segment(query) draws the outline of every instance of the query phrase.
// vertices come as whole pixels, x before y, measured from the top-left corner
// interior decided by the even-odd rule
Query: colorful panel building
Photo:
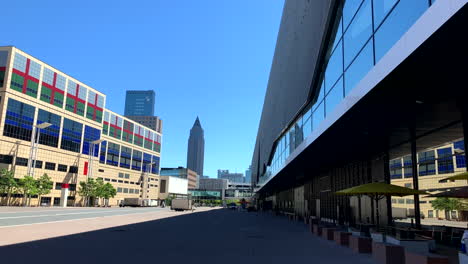
[[[31,141],[34,129],[41,130],[33,177],[37,178],[46,173],[54,180],[54,187],[50,194],[45,195],[39,200],[33,197],[32,204],[59,205],[62,185],[69,186],[69,196],[67,202],[69,206],[83,205],[83,200],[77,192],[79,183],[89,177],[100,178],[112,184],[117,190],[117,196],[109,200],[109,205],[118,205],[125,197],[157,199],[159,194],[159,170],[161,133],[150,129],[105,108],[106,95],[14,47],[0,47],[0,167],[14,171],[16,178],[21,178],[28,174],[27,167],[31,151]],[[21,204],[23,199],[22,194],[15,194],[10,198],[11,204]],[[51,124],[46,128],[41,129],[36,126],[45,122]],[[6,204],[6,197],[0,197],[0,204]]]

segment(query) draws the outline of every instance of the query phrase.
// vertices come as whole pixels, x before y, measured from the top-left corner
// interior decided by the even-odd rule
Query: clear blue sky
[[[215,178],[217,169],[228,169],[242,173],[250,164],[282,12],[284,0],[212,0],[82,1],[45,0],[41,1],[18,1],[2,2],[2,25],[0,45],[13,45],[106,94],[108,108],[123,115],[125,91],[129,89],[154,89],[156,93],[156,113],[164,122],[161,167],[186,166],[187,144],[190,129],[198,115],[205,132],[205,174]]]

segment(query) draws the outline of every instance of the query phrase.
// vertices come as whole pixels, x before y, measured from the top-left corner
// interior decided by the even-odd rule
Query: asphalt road
[[[182,214],[168,213],[171,217],[110,228],[4,246],[0,247],[0,256],[8,263],[65,263],[69,264],[80,263],[184,263],[221,263],[225,264],[254,263],[282,264],[305,263],[357,263],[368,264],[375,263],[369,255],[353,253],[349,248],[340,246],[331,241],[327,241],[310,233],[307,226],[299,222],[291,222],[283,217],[277,217],[267,214],[250,213],[224,209]],[[73,225],[78,221],[70,221],[59,225]],[[101,221],[112,221],[112,217],[104,217]],[[127,209],[135,212],[140,209]],[[121,212],[128,211],[124,208]]]
[[[24,211],[4,212],[0,212],[0,227],[28,225],[41,223],[54,222],[68,221],[82,219],[87,219],[99,217],[135,214],[160,211],[163,210],[169,210],[162,208],[98,208],[76,209],[45,208],[43,209],[38,209],[34,211]]]

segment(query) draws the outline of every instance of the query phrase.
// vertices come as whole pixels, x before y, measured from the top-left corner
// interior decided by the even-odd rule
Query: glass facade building
[[[132,90],[126,92],[125,104],[125,108],[124,115],[127,116],[154,116],[155,94],[154,90],[138,91]]]
[[[275,143],[273,153],[267,167],[261,170],[259,184],[265,183],[282,168],[286,160],[302,141],[321,125],[324,120],[333,113],[336,108],[349,94],[363,78],[380,60],[430,6],[435,1],[421,0],[349,0],[339,7],[332,31],[332,35],[326,53],[325,60],[317,87],[318,92],[314,99],[288,127]]]

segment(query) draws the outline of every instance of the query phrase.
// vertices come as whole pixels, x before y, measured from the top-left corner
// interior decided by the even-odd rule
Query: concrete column
[[[410,128],[411,140],[410,138],[411,144],[411,153],[412,167],[413,189],[418,190],[419,190],[418,174],[417,165],[418,167],[417,160],[416,142],[415,133],[415,129],[416,128],[412,127]],[[416,228],[421,228],[421,221],[420,210],[419,195],[414,195],[414,200],[415,218],[415,222]]]
[[[67,201],[69,194],[69,184],[67,183],[62,183],[61,188],[61,195],[60,206],[63,207],[67,207]]]

